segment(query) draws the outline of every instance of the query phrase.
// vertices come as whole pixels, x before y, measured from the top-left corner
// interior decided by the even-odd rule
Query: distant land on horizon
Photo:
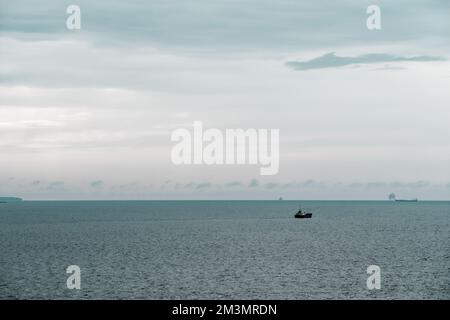
[[[0,197],[0,202],[6,202],[19,201],[23,201],[23,199],[22,198],[14,197]]]

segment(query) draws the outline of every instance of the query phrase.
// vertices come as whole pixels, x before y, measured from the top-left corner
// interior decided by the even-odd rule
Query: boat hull
[[[308,213],[304,214],[295,214],[295,216],[293,217],[301,219],[306,218],[310,218],[312,217],[312,213]]]

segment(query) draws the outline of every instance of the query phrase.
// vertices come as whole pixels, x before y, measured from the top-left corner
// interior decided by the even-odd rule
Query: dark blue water
[[[450,202],[421,202],[415,203],[322,201],[301,202],[313,211],[313,219],[293,219],[298,202],[282,201],[145,201],[117,202],[27,202],[0,204],[0,298],[49,298],[202,299],[342,299],[408,299],[450,299]],[[81,269],[81,290],[69,290],[66,286],[66,267],[77,264]],[[369,291],[366,285],[368,265],[378,265],[381,269],[381,289]]]

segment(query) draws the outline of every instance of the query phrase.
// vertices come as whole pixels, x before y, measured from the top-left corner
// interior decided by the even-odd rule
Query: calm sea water
[[[393,299],[422,298],[450,299],[450,202],[391,203],[385,202],[307,201],[301,203],[314,212],[313,219],[293,219],[299,202],[283,201],[113,201],[107,202],[27,202],[0,204],[0,298],[31,298],[182,299]],[[77,264],[81,269],[81,290],[67,290],[66,285],[66,267]],[[381,290],[368,290],[366,286],[367,275],[366,270],[369,265],[378,265],[381,269]]]

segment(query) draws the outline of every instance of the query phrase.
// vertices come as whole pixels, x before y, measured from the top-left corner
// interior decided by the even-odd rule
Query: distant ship
[[[417,198],[409,199],[397,199],[395,194],[393,193],[392,192],[389,196],[389,200],[397,202],[418,202],[418,199]]]

